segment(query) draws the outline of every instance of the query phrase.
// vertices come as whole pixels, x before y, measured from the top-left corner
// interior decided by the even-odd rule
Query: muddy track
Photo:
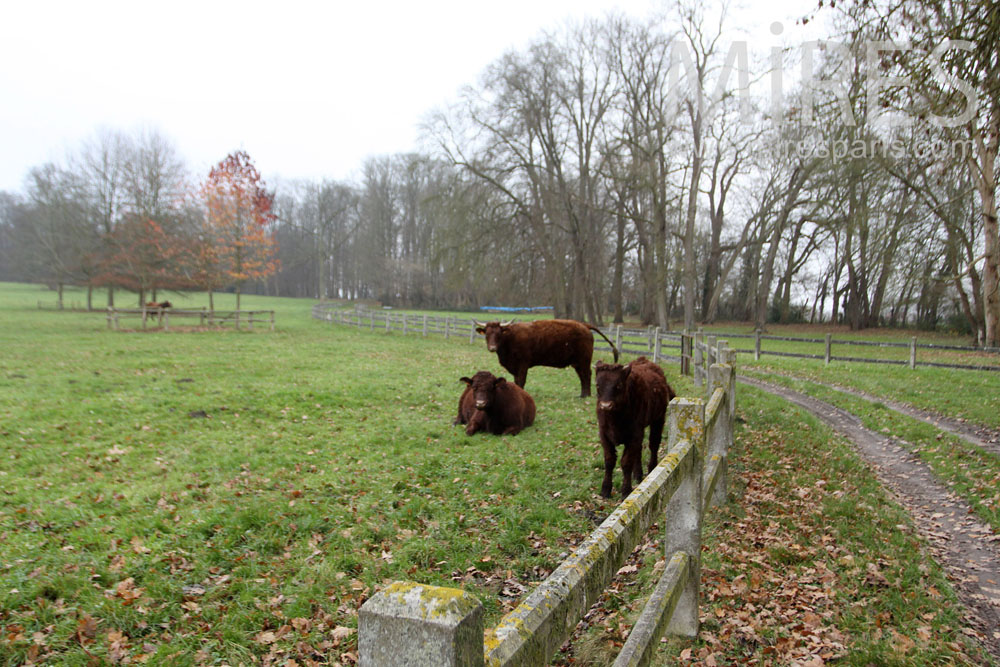
[[[1000,535],[994,534],[990,527],[975,518],[969,505],[949,491],[917,457],[894,442],[893,438],[865,428],[857,417],[835,406],[787,388],[760,380],[741,376],[738,381],[779,396],[815,415],[851,441],[859,453],[873,468],[881,483],[894,494],[898,502],[911,514],[918,532],[926,539],[935,558],[942,565],[968,612],[968,620],[983,645],[996,660],[1000,661]]]
[[[1000,430],[990,428],[918,408],[908,404],[895,401],[847,387],[819,382],[813,379],[792,374],[772,371],[766,371],[767,374],[777,375],[804,382],[809,382],[833,390],[883,405],[902,414],[925,422],[954,435],[986,451],[1000,456]],[[765,372],[754,369],[755,374]]]

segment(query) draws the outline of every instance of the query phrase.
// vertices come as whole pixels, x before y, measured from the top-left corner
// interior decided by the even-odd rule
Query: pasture
[[[452,424],[463,385],[458,378],[482,368],[506,376],[484,344],[356,330],[310,319],[312,301],[243,296],[244,308],[276,310],[277,331],[108,332],[101,313],[56,313],[35,308],[47,294],[37,286],[2,284],[0,296],[0,664],[122,662],[158,664],[350,664],[356,661],[356,610],[373,591],[396,579],[469,589],[484,602],[489,627],[564,558],[618,502],[619,470],[612,500],[597,496],[603,467],[593,400],[578,399],[579,383],[572,370],[533,368],[526,387],[539,406],[535,424],[516,437],[468,436]],[[926,664],[983,659],[963,636],[960,610],[940,569],[922,554],[907,519],[842,442],[801,412],[749,389],[741,389],[732,505],[715,512],[706,535],[704,628],[698,643],[664,643],[659,662],[790,658],[812,644],[851,662]],[[651,567],[624,572],[558,662],[564,664],[605,664],[637,611],[663,548],[653,534],[635,557]],[[669,365],[666,376],[680,396],[700,394]],[[760,596],[756,606],[736,601],[739,585]],[[230,308],[227,295],[216,295],[216,308]],[[202,306],[193,295],[175,306]]]

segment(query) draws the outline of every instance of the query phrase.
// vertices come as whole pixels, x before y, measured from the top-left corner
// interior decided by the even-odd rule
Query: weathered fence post
[[[709,501],[711,505],[724,505],[727,499],[728,457],[728,450],[733,441],[733,400],[734,368],[723,360],[719,360],[723,362],[712,366],[709,370],[708,390],[707,394],[710,399],[716,389],[721,389],[725,394],[725,400],[720,404],[719,413],[711,430],[705,458],[719,457],[718,470],[714,489]],[[728,358],[729,354],[723,355]]]
[[[832,335],[829,333],[825,333],[825,351],[824,355],[825,365],[829,365],[831,361],[831,342]]]
[[[391,331],[391,313],[387,312],[385,314],[386,321],[385,326],[385,332],[388,333]]]
[[[717,356],[717,337],[713,335],[707,335],[707,341],[704,371],[704,377],[707,377],[707,369],[716,362]]]
[[[917,337],[911,337],[910,346],[910,354],[909,367],[914,370],[916,366],[916,345]]]
[[[759,328],[756,328],[754,334],[755,332],[754,353],[754,360],[759,362],[761,354],[761,332]]]
[[[656,327],[654,331],[654,338],[653,359],[654,363],[659,363],[661,350],[660,327]]]
[[[476,341],[475,340],[476,328],[474,324],[470,323],[470,330],[469,343],[472,344]]]
[[[473,595],[460,590],[398,581],[377,593],[361,607],[358,620],[359,664],[363,667],[436,667],[477,667],[484,665],[484,625],[482,604]]]
[[[701,494],[702,472],[705,450],[704,402],[699,399],[678,398],[671,402],[668,408],[668,449],[681,440],[688,439],[697,453],[688,459],[694,469],[682,473],[680,486],[667,504],[665,515],[665,545],[667,559],[676,551],[682,551],[688,556],[689,562],[687,581],[667,628],[667,633],[688,637],[696,637],[699,629],[698,605],[699,597],[702,507]]]
[[[163,325],[164,331],[169,331],[169,312],[165,309],[162,313],[163,321]]]
[[[275,313],[274,311],[270,311],[270,330],[272,333],[275,329]],[[359,324],[360,322],[360,315],[359,317]]]
[[[653,346],[653,326],[649,325],[647,328],[647,350],[652,352]]]
[[[408,320],[408,317],[406,313],[403,313],[402,317],[403,329],[403,334],[407,336],[408,330],[407,324]]]
[[[703,380],[704,346],[704,335],[700,327],[695,334],[693,345],[694,351],[694,359],[693,363],[694,367],[694,384],[698,387],[702,386]]]
[[[423,325],[422,336],[424,337],[428,336],[427,335],[428,326],[427,328],[428,321],[428,317],[425,313],[423,316]]]
[[[450,338],[450,324],[451,320],[450,316],[446,316],[445,321],[445,326],[444,333],[446,340]]]
[[[615,340],[615,347],[620,353],[621,347],[622,325],[618,324],[616,327]]]
[[[107,328],[110,329],[112,328],[113,310],[110,306],[107,309],[106,318]]]

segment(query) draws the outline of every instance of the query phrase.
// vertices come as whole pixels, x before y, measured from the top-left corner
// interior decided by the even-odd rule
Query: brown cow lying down
[[[479,371],[472,378],[464,377],[459,379],[467,385],[459,401],[458,414],[454,424],[466,424],[466,435],[472,435],[481,430],[497,435],[504,434],[516,434],[533,423],[536,409],[532,397],[524,390],[502,377],[497,377],[487,371]]]
[[[606,498],[611,497],[613,472],[616,460],[616,446],[624,444],[621,465],[623,474],[622,497],[628,496],[632,490],[632,479],[637,484],[642,481],[642,444],[644,429],[649,425],[649,441],[650,457],[648,470],[652,471],[656,465],[668,404],[675,396],[660,367],[643,356],[626,365],[608,365],[599,361],[596,365],[597,413],[600,439],[604,453],[605,472],[600,494]]]
[[[514,382],[520,387],[525,387],[528,367],[543,366],[561,368],[571,366],[576,370],[581,384],[581,397],[589,397],[591,393],[591,365],[594,341],[591,331],[597,331],[611,345],[615,361],[618,361],[618,352],[613,343],[596,328],[578,321],[554,319],[520,323],[500,322],[481,323],[474,320],[477,331],[485,336],[488,350],[497,353],[499,363],[514,376]]]

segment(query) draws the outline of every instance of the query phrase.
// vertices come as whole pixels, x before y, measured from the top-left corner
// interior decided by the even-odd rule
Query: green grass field
[[[467,436],[452,424],[461,390],[458,378],[482,368],[506,375],[482,344],[335,327],[309,318],[312,301],[243,296],[243,309],[276,310],[276,332],[226,330],[108,331],[102,314],[38,310],[37,301],[54,302],[54,295],[37,286],[0,284],[0,662],[81,665],[130,660],[152,664],[300,664],[356,661],[356,614],[362,602],[383,584],[402,579],[465,588],[484,601],[489,627],[550,572],[616,503],[597,497],[602,465],[593,401],[578,399],[578,379],[570,370],[532,369],[527,386],[539,406],[536,424],[516,437]],[[815,525],[789,537],[798,545],[829,532],[851,557],[837,574],[823,623],[836,628],[850,663],[908,664],[909,649],[896,635],[937,646],[927,664],[979,656],[964,644],[948,584],[935,567],[920,556],[910,528],[887,540],[906,521],[862,472],[838,488],[845,518],[820,531],[823,515],[808,514]],[[812,438],[789,449],[801,431],[801,414],[750,395],[739,407],[746,419],[743,470],[782,476],[829,441],[829,434],[814,426]],[[758,557],[815,569],[828,551],[791,552],[788,545],[768,543]],[[573,664],[603,664],[604,625],[583,634]],[[778,485],[762,525],[786,525],[779,508],[807,482],[794,478]],[[891,586],[837,596],[859,567],[863,578],[871,561]],[[717,548],[706,560],[708,570],[727,577],[747,566],[726,548]],[[860,466],[841,445],[823,469],[812,466],[808,474],[835,476]],[[910,608],[922,610],[927,586],[932,586],[938,623],[925,619],[918,634]],[[620,632],[641,591],[623,582],[622,614],[613,626]],[[795,634],[776,628],[744,652],[762,652]],[[667,376],[680,395],[696,395],[693,386],[668,367]],[[734,507],[709,530],[729,530],[744,510]],[[169,297],[180,308],[207,306],[207,296]],[[873,514],[847,512],[859,502],[843,493],[861,494]],[[670,643],[664,662],[680,658],[689,645]],[[233,308],[231,295],[216,295],[216,309]],[[715,648],[704,638],[695,650]]]

